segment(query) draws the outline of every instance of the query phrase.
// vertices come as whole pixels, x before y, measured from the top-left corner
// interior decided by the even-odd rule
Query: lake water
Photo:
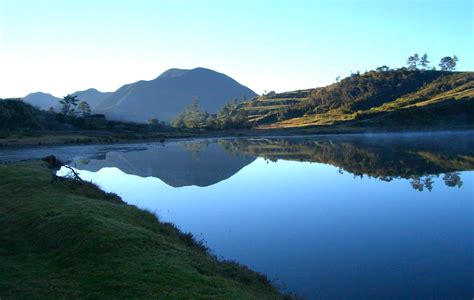
[[[436,299],[471,299],[474,295],[474,141],[472,132],[453,133],[325,136],[320,137],[215,139],[128,145],[60,147],[29,149],[0,150],[0,160],[15,160],[55,154],[78,170],[82,178],[96,183],[105,190],[117,193],[127,202],[156,213],[160,220],[175,223],[181,229],[203,239],[214,254],[223,259],[235,260],[267,275],[287,291],[291,291],[310,299],[410,298]]]

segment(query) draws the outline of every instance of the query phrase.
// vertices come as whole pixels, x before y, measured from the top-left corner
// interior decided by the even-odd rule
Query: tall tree
[[[86,116],[90,114],[91,113],[91,109],[89,104],[86,102],[85,101],[81,101],[78,106],[79,111],[81,112],[83,116]]]
[[[439,65],[442,71],[454,71],[456,68],[456,64],[457,66],[458,59],[456,55],[453,55],[453,57],[446,56],[446,57],[441,58]]]
[[[77,106],[77,102],[79,101],[77,98],[77,96],[73,96],[69,94],[68,94],[60,100],[59,101],[62,106],[61,111],[64,115],[73,115],[75,111],[75,107]]]
[[[414,55],[408,57],[406,64],[407,64],[409,70],[416,70],[419,60],[419,56],[418,54],[414,54]]]
[[[426,53],[421,57],[420,62],[420,64],[423,70],[424,69],[428,69],[428,64],[431,62],[428,60],[428,56]]]

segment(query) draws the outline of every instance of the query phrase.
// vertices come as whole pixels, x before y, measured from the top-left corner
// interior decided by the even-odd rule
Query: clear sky
[[[0,0],[0,97],[24,96],[30,92],[41,91],[58,96],[93,87],[103,91],[114,91],[122,85],[140,80],[151,80],[170,67],[184,68],[205,67],[227,74],[260,94],[265,90],[285,91],[320,86],[333,82],[336,76],[347,76],[352,71],[365,71],[384,64],[394,68],[402,66],[410,54],[427,52],[431,61],[437,65],[442,56],[456,54],[459,58],[459,70],[474,71],[473,0],[458,0],[342,1],[276,1],[256,0],[252,1],[198,0],[179,1],[113,0]]]

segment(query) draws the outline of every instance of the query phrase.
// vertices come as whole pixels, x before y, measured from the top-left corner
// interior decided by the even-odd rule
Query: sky
[[[58,96],[93,87],[101,91],[114,91],[124,84],[155,78],[168,69],[204,67],[226,74],[260,94],[272,90],[279,92],[322,86],[334,82],[337,76],[346,77],[352,72],[370,70],[382,65],[401,68],[409,55],[427,53],[433,65],[437,65],[441,57],[455,54],[459,57],[458,70],[474,71],[473,0],[384,0],[286,1],[252,0],[233,1],[217,0],[128,0],[0,0],[0,98],[21,97],[33,92],[42,91]]]

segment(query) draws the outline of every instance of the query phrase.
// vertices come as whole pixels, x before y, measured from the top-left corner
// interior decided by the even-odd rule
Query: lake
[[[102,189],[119,194],[126,202],[155,213],[161,221],[170,222],[202,239],[215,255],[222,259],[234,260],[266,275],[287,291],[295,292],[309,299],[409,298],[470,299],[474,296],[474,143],[473,132],[382,134],[298,137],[271,137],[186,140],[128,145],[110,145],[66,146],[0,150],[0,159],[5,161],[36,158],[54,154],[77,170],[82,178],[97,183]],[[67,170],[63,168],[58,173],[65,176]]]

